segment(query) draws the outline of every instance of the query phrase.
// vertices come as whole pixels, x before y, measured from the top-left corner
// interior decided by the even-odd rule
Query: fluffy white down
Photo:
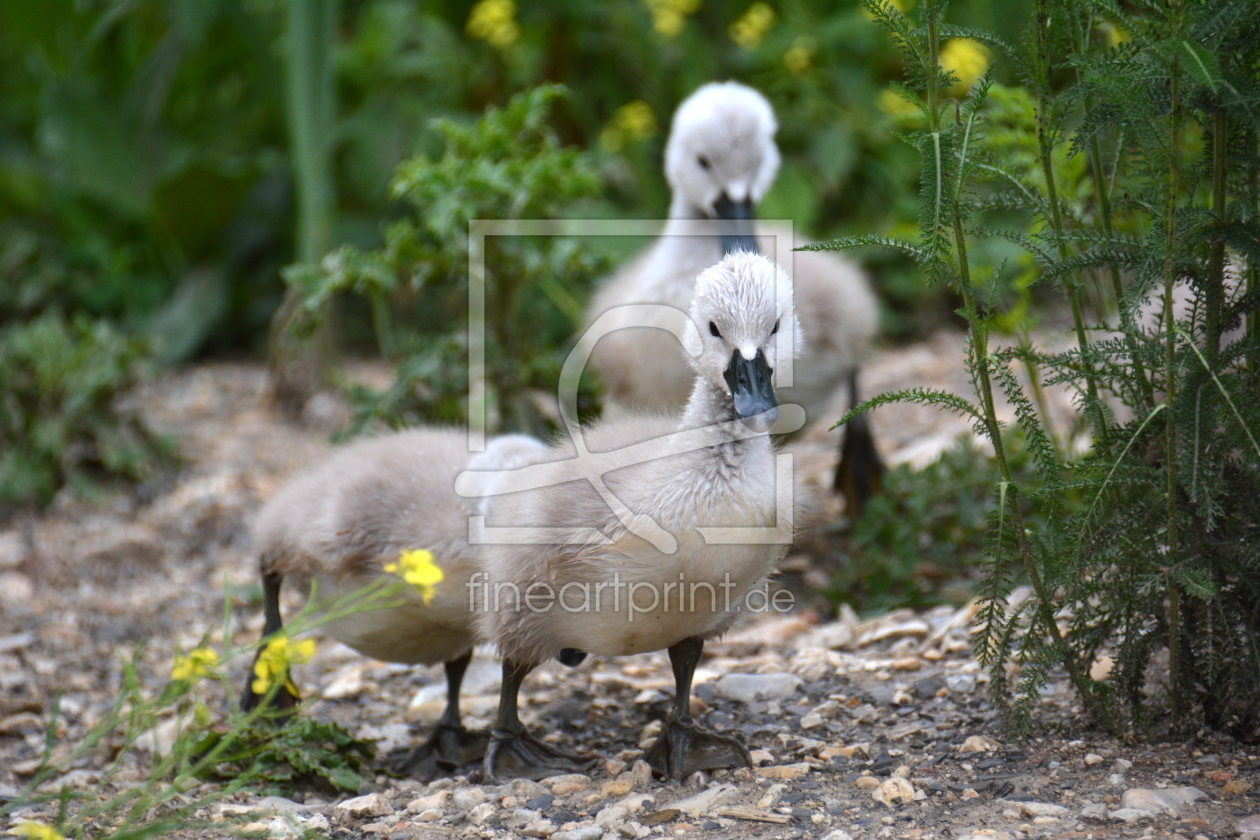
[[[434,664],[454,659],[471,649],[474,642],[466,583],[476,566],[468,535],[468,515],[483,512],[484,499],[461,499],[454,491],[455,477],[465,469],[483,470],[518,467],[545,449],[539,441],[518,434],[492,440],[485,451],[469,457],[466,431],[453,429],[415,429],[362,440],[342,448],[324,462],[289,481],[263,506],[253,532],[263,572],[280,572],[290,584],[305,591],[314,579],[319,599],[350,594],[381,575],[383,565],[396,561],[403,549],[428,549],[445,574],[428,606],[408,587],[405,602],[394,608],[362,612],[324,624],[322,631],[371,658],[409,664]]]
[[[489,525],[528,528],[559,528],[569,533],[595,527],[610,544],[524,544],[487,546],[484,555],[485,588],[479,589],[478,622],[482,636],[497,643],[503,656],[524,664],[535,664],[569,647],[600,655],[620,655],[666,648],[690,636],[710,637],[722,633],[741,615],[744,595],[769,574],[786,549],[785,544],[719,545],[704,541],[699,527],[776,527],[775,455],[767,435],[743,439],[722,374],[738,346],[750,342],[773,362],[776,349],[775,323],[794,329],[793,302],[781,270],[763,257],[743,253],[730,256],[702,276],[691,316],[698,324],[717,319],[728,329],[720,338],[703,331],[704,350],[695,362],[699,375],[683,415],[629,414],[588,426],[582,436],[591,453],[605,453],[613,462],[605,472],[595,459],[577,461],[575,480],[501,495],[490,506]],[[677,538],[678,550],[668,555],[628,530],[590,484],[601,472],[608,487],[633,514],[650,517]],[[647,442],[648,451],[664,451],[663,437],[679,430],[713,427],[715,445],[663,457],[617,459],[632,445]],[[541,596],[550,591],[557,600],[546,609],[532,609],[527,596],[532,585]],[[555,443],[547,460],[569,460],[576,454],[570,442]],[[635,591],[635,610],[630,608],[631,591]]]
[[[722,257],[719,236],[679,236],[687,220],[713,218],[713,204],[724,190],[734,201],[748,195],[756,203],[768,192],[779,166],[779,154],[773,138],[777,127],[771,107],[761,94],[745,85],[729,82],[702,86],[676,110],[665,156],[666,174],[673,190],[669,222],[658,240],[611,276],[596,293],[587,311],[588,324],[613,307],[636,303],[665,304],[686,312],[692,298],[696,276]],[[775,237],[759,234],[758,248],[785,268],[795,289],[796,304],[805,341],[803,352],[794,371],[794,387],[780,391],[779,402],[801,404],[810,423],[823,418],[849,374],[863,359],[878,325],[878,306],[866,275],[855,263],[830,253],[812,252],[775,253]],[[619,330],[599,340],[590,362],[606,384],[610,402],[619,407],[677,410],[689,396],[694,375],[672,339],[658,328],[642,327]],[[808,244],[807,239],[797,238],[795,246]]]

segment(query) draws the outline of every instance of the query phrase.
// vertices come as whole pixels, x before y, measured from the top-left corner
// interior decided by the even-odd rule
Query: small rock
[[[782,765],[757,768],[757,774],[764,778],[784,780],[792,780],[802,778],[808,774],[812,768],[808,763],[795,763],[797,764]]]
[[[1089,803],[1082,808],[1081,814],[1082,818],[1100,821],[1105,821],[1108,817],[1108,811],[1106,806],[1101,803]]]
[[[922,662],[917,658],[911,657],[894,660],[891,664],[892,671],[912,671],[919,670],[922,666]]]
[[[442,819],[446,815],[442,809],[430,808],[419,813],[416,819],[422,822],[436,822]]]
[[[419,813],[434,809],[446,809],[452,800],[452,793],[448,790],[441,790],[432,794],[414,799],[407,803],[406,810],[412,813]]]
[[[1238,822],[1236,828],[1239,834],[1260,834],[1260,814],[1253,814],[1242,818]]]
[[[353,798],[340,803],[335,806],[336,810],[343,812],[355,817],[376,817],[394,814],[394,808],[382,794],[374,793]]]
[[[1104,760],[1102,756],[1095,753],[1089,753],[1084,758],[1084,762],[1086,766],[1093,766],[1103,762]]]
[[[753,702],[759,700],[780,700],[789,698],[796,694],[803,681],[794,674],[784,673],[771,674],[728,674],[720,678],[715,685],[715,690],[718,696],[724,699],[740,702]]]
[[[502,787],[501,793],[514,796],[522,802],[548,794],[549,790],[541,784],[531,780],[518,778],[513,780]]]
[[[1253,786],[1252,782],[1236,779],[1225,783],[1222,788],[1223,793],[1229,795],[1238,795],[1247,793],[1252,790]]]
[[[969,694],[975,691],[977,684],[975,676],[970,674],[953,674],[945,678],[945,684],[949,691],[961,694]]]
[[[766,792],[758,802],[756,807],[760,809],[768,809],[774,807],[779,801],[782,796],[787,790],[787,786],[783,784],[773,784]]]
[[[605,783],[601,787],[600,793],[606,799],[620,797],[630,793],[634,788],[634,782],[629,774],[623,774],[615,779]]]
[[[635,821],[631,821],[618,826],[618,831],[621,835],[629,840],[643,840],[651,834],[651,829]]]
[[[473,807],[468,814],[468,819],[474,826],[482,826],[497,814],[498,808],[492,803],[488,802],[484,802]]]
[[[1109,817],[1112,821],[1123,822],[1127,824],[1131,824],[1144,819],[1151,819],[1155,817],[1155,812],[1143,809],[1133,808],[1122,808],[1114,811],[1110,812]]]
[[[1112,766],[1115,773],[1122,774],[1128,773],[1132,768],[1132,762],[1122,758],[1120,759],[1116,759]]]
[[[875,776],[859,776],[854,783],[859,790],[868,791],[872,791],[880,786],[880,782]]]
[[[980,795],[977,791],[972,788],[966,788],[961,794],[961,799],[966,800],[979,799]]]
[[[306,820],[304,826],[306,829],[324,834],[329,834],[331,827],[327,817],[322,814],[315,814]]]
[[[562,796],[586,790],[589,786],[590,782],[589,778],[580,774],[567,774],[547,778],[543,780],[543,784],[547,786],[553,795]]]
[[[451,804],[455,809],[463,811],[470,811],[483,803],[487,800],[486,794],[478,787],[468,787],[451,792]]]
[[[539,838],[544,838],[549,837],[557,832],[557,828],[549,819],[538,819],[532,821],[521,829],[521,833],[527,836]]]
[[[801,728],[806,730],[818,727],[826,723],[826,719],[812,711],[801,718],[800,724]]]
[[[1122,774],[1115,773],[1108,775],[1108,784],[1113,787],[1118,787],[1123,786],[1126,782],[1125,778]]]
[[[591,825],[567,830],[558,831],[551,835],[552,840],[598,840],[604,836],[604,828],[597,825]]]
[[[853,840],[850,834],[845,831],[840,829],[836,829],[822,837],[821,840]]]
[[[709,788],[694,795],[669,804],[668,809],[676,809],[680,812],[695,815],[711,811],[718,806],[729,802],[738,796],[738,788],[732,784],[722,784]]]
[[[1050,803],[1036,802],[1021,802],[1017,804],[1020,811],[1025,817],[1061,817],[1069,814],[1070,810],[1064,806]]]
[[[918,799],[923,799],[926,795],[919,791],[906,779],[899,777],[891,777],[872,792],[872,797],[890,807],[896,802],[909,803]]]
[[[1132,789],[1125,792],[1121,800],[1121,809],[1144,810],[1156,813],[1161,813],[1174,817],[1180,816],[1181,807],[1196,801],[1207,798],[1207,794],[1195,787],[1181,787],[1162,790],[1144,789]]]
[[[991,739],[980,735],[968,736],[958,750],[961,753],[982,752],[991,752],[1000,749],[1000,745]]]

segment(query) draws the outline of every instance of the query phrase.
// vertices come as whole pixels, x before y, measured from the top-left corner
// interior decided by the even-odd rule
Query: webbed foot
[[[693,722],[669,721],[663,727],[659,738],[644,758],[657,776],[666,779],[683,779],[698,771],[726,768],[754,767],[747,747],[735,739],[697,728]]]
[[[585,772],[596,759],[592,756],[583,756],[560,751],[535,738],[525,731],[514,734],[504,730],[495,730],[491,735],[483,761],[483,775],[487,783],[494,783],[501,779],[514,778],[541,779],[553,775]]]
[[[419,777],[428,779],[452,775],[460,768],[480,760],[484,755],[489,739],[488,733],[471,731],[462,726],[439,725],[429,739],[411,751],[390,757],[385,763],[386,769],[398,775]]]

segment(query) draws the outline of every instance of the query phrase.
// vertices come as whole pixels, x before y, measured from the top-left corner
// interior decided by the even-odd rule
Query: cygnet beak
[[[753,233],[753,204],[751,198],[746,196],[743,200],[736,202],[731,200],[724,191],[714,204],[713,211],[717,219],[725,223],[720,226],[723,253],[723,257],[737,250],[742,250],[751,253],[757,253],[755,237]]]
[[[778,418],[777,402],[771,382],[771,370],[761,349],[757,350],[756,356],[751,360],[746,359],[737,348],[733,353],[724,377],[732,395],[736,415],[746,427],[758,432],[768,431]]]

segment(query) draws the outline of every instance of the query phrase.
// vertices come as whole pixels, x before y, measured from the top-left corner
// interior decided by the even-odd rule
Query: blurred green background
[[[27,322],[48,310],[107,319],[148,339],[161,362],[265,353],[269,320],[284,295],[279,270],[294,260],[295,202],[285,95],[287,9],[282,0],[0,0],[0,323]],[[915,223],[917,165],[910,147],[893,139],[899,117],[885,91],[901,71],[895,49],[852,0],[728,3],[676,0],[418,2],[414,0],[342,0],[338,8],[334,63],[336,106],[333,124],[334,243],[377,248],[389,223],[407,210],[387,192],[393,169],[411,154],[441,155],[443,138],[430,124],[440,116],[470,122],[490,106],[542,81],[565,84],[572,96],[558,103],[552,120],[562,142],[592,150],[603,186],[602,196],[571,209],[575,217],[657,218],[666,212],[668,195],[659,164],[672,109],[706,80],[735,78],[764,90],[777,110],[784,163],[774,188],[758,211],[763,218],[791,218],[811,237],[890,231]],[[886,335],[911,338],[948,318],[951,307],[898,257],[864,254],[886,303]],[[985,27],[1016,41],[1028,15],[1027,3],[972,0],[951,5],[950,22]],[[351,314],[342,326],[343,350],[369,349],[370,329]]]

